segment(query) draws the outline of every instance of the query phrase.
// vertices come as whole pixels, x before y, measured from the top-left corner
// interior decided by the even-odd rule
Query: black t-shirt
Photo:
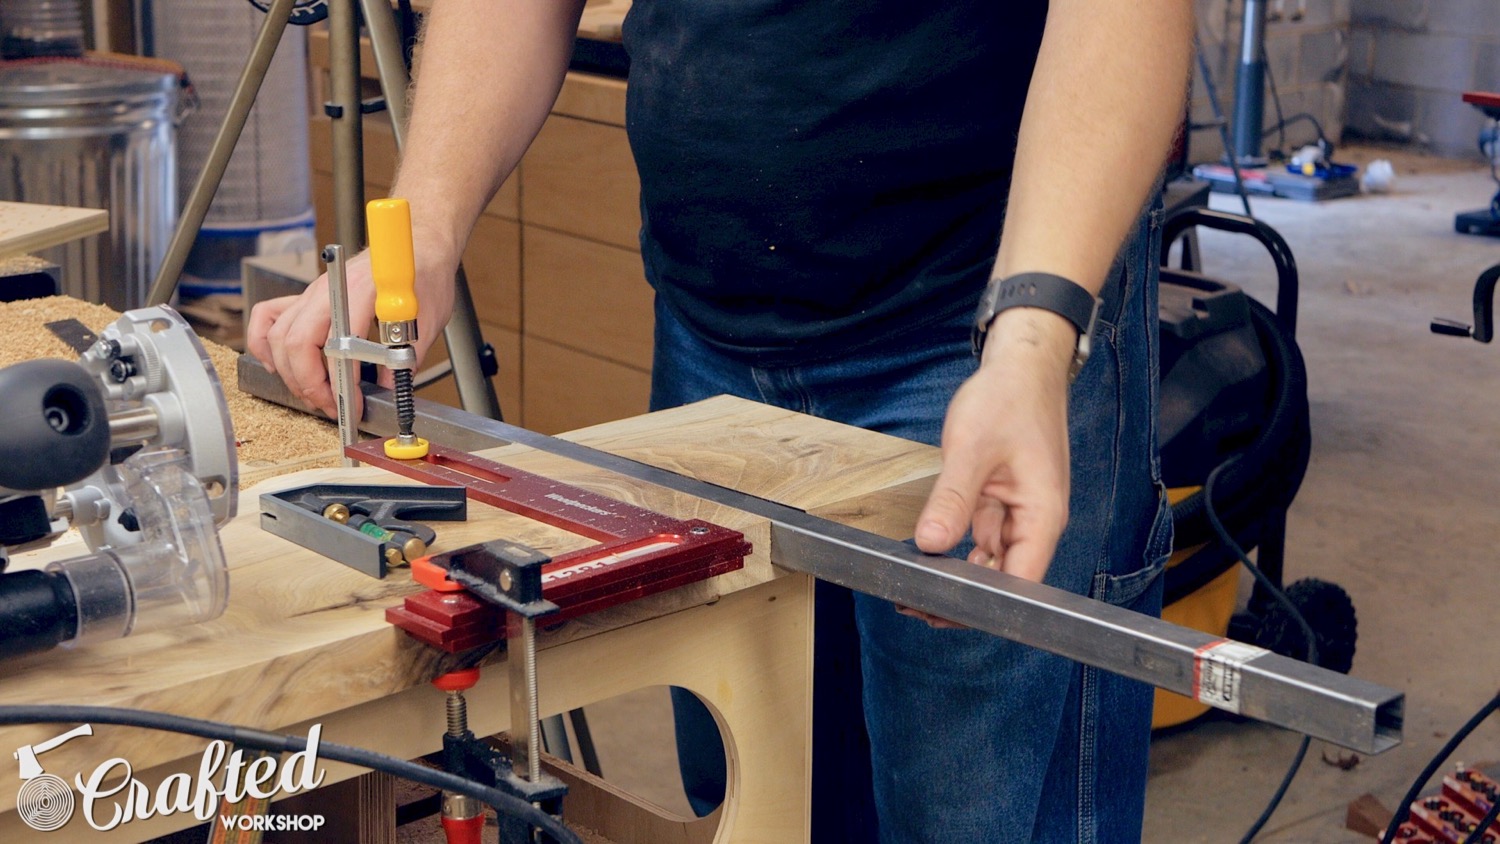
[[[971,307],[988,276],[998,242],[1020,116],[1047,13],[1045,1],[949,0],[636,0],[624,24],[624,42],[631,61],[626,124],[642,182],[642,245],[647,277],[679,319],[712,344],[762,363],[833,356]]]

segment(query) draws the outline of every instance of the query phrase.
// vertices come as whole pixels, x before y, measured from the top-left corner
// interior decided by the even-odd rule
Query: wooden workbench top
[[[242,494],[239,514],[221,533],[231,569],[231,601],[225,616],[206,624],[74,649],[62,649],[0,664],[0,703],[100,704],[159,710],[272,730],[306,722],[422,684],[440,672],[444,657],[384,623],[384,610],[415,590],[405,570],[376,581],[259,530],[258,493],[322,481],[402,482],[376,468],[313,470],[276,478]],[[895,537],[907,536],[938,466],[937,449],[723,396],[691,406],[579,430],[570,439]],[[537,451],[509,445],[485,456],[683,518],[703,518],[743,531],[756,547],[743,570],[569,622],[544,634],[543,647],[602,633],[706,602],[778,576],[769,562],[769,529],[762,519]],[[204,741],[170,734],[102,727],[93,739],[71,742],[46,753],[46,768],[70,777],[116,755],[129,759],[137,771],[202,752]],[[514,515],[472,503],[469,522],[438,525],[437,551],[504,536],[554,553],[584,544],[580,539]],[[0,747],[17,748],[52,737],[60,728],[46,726],[0,729]],[[0,764],[0,812],[13,808],[18,786],[16,767]],[[47,549],[17,558],[16,567],[29,567],[84,551],[76,545]]]

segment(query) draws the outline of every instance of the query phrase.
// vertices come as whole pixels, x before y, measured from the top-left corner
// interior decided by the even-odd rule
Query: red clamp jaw
[[[600,541],[598,545],[560,555],[543,567],[543,597],[561,608],[548,622],[562,621],[741,568],[752,547],[740,532],[699,520],[681,520],[586,490],[434,444],[425,458],[399,461],[386,457],[379,440],[346,447],[347,455],[422,482],[466,487],[469,498]],[[452,654],[505,638],[503,610],[470,594],[427,557],[412,562],[413,578],[432,590],[408,597],[402,606],[386,610],[386,620],[422,641]]]

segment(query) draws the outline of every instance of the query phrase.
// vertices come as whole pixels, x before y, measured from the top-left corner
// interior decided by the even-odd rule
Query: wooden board
[[[526,256],[527,268],[521,311],[526,315],[526,337],[542,339],[649,373],[653,364],[654,326],[654,292],[645,279],[640,253],[536,226],[524,226],[522,250]]]
[[[622,36],[621,31],[622,23],[632,4],[631,0],[589,0],[581,16],[579,27],[579,36],[598,40],[619,41]]]
[[[66,207],[16,202],[0,202],[0,257],[36,251],[108,230],[108,214],[105,210]]]
[[[620,419],[644,412],[649,407],[650,387],[649,372],[526,334],[522,341],[522,399],[527,428],[550,434],[578,426]]]
[[[641,224],[639,180],[624,128],[555,114],[548,118],[522,161],[520,172],[521,212],[523,222],[581,236],[629,250],[638,250]]]
[[[79,703],[117,705],[203,717],[267,729],[289,729],[318,720],[341,725],[340,739],[414,754],[439,734],[375,729],[394,704],[439,717],[427,682],[448,664],[443,656],[409,639],[384,622],[383,610],[414,590],[404,571],[378,582],[258,530],[257,493],[316,481],[400,481],[369,467],[315,470],[275,479],[245,494],[239,515],[221,534],[232,568],[229,612],[215,622],[9,661],[0,703]],[[494,459],[684,518],[699,517],[744,531],[756,547],[743,570],[560,625],[543,636],[544,655],[551,653],[542,708],[604,699],[631,681],[643,686],[667,682],[693,687],[723,711],[726,725],[790,718],[782,694],[795,705],[801,661],[782,662],[766,632],[766,614],[808,598],[802,576],[781,577],[770,563],[769,530],[762,519],[546,454],[513,446],[485,452]],[[568,437],[668,469],[816,512],[822,511],[890,536],[909,536],[921,497],[913,492],[937,473],[938,455],[933,448],[745,401],[722,398],[574,432]],[[142,731],[99,728],[94,739],[69,743],[46,753],[48,770],[90,771],[108,756],[121,756],[141,771],[202,753],[201,740]],[[556,554],[588,541],[513,515],[475,505],[469,523],[439,526],[439,550],[503,535]],[[746,768],[769,764],[771,748],[796,749],[798,740],[741,734],[730,750]],[[660,651],[667,640],[681,643],[681,659],[648,671],[633,666],[631,654]],[[51,726],[0,729],[0,747],[22,747],[57,734]],[[82,552],[78,545],[21,555],[13,564],[21,569]],[[13,808],[18,786],[15,767],[0,766],[0,813]],[[723,647],[725,641],[743,641],[731,652],[738,664],[720,664],[701,649]],[[728,620],[740,625],[742,640],[705,633]],[[498,704],[470,717],[503,718]],[[490,682],[503,694],[503,672],[489,671]],[[752,698],[742,690],[754,680],[763,688]],[[866,504],[878,501],[890,509],[872,513]]]

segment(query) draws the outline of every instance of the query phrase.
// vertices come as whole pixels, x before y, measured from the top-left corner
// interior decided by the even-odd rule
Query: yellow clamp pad
[[[419,312],[414,288],[415,276],[410,210],[407,200],[391,198],[371,201],[367,205],[367,227],[369,239],[372,275],[376,293],[375,313],[381,323],[415,320]]]
[[[392,459],[403,460],[421,459],[427,456],[429,452],[429,442],[419,436],[416,443],[411,445],[403,445],[394,437],[384,441],[384,449],[386,456]]]

